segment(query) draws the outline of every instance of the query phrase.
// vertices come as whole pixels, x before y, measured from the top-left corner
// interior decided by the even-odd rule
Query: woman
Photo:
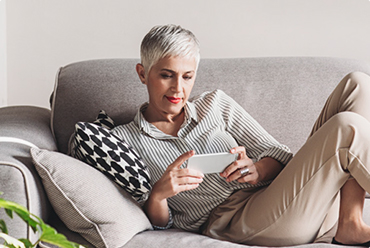
[[[213,238],[252,245],[285,246],[313,242],[318,234],[329,230],[335,223],[327,216],[339,192],[341,197],[337,231],[333,242],[345,244],[361,244],[370,240],[370,228],[361,220],[366,188],[370,192],[370,151],[366,144],[370,144],[370,112],[365,109],[369,106],[370,78],[364,74],[354,73],[344,78],[330,97],[314,127],[310,138],[293,159],[289,149],[275,140],[242,108],[231,98],[219,90],[204,93],[192,102],[187,102],[196,77],[199,60],[199,43],[190,31],[174,25],[156,26],[144,37],[141,47],[141,63],[136,66],[139,78],[147,87],[150,101],[142,105],[132,123],[117,127],[114,132],[125,139],[141,154],[148,166],[153,182],[152,193],[143,208],[154,227],[161,229],[173,227],[205,234]],[[186,168],[187,159],[196,154],[222,152],[238,153],[238,159],[222,173],[204,175],[198,171]]]

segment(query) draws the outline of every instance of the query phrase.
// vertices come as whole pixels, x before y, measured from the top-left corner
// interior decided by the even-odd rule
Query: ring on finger
[[[250,173],[250,169],[246,167],[247,168],[240,169],[240,172],[242,177],[248,175]]]

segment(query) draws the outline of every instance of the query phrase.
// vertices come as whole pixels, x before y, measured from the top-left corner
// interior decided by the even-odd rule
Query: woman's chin
[[[166,113],[172,115],[176,116],[177,115],[181,114],[183,110],[183,105],[178,104],[180,105],[176,106],[173,106],[167,109]]]

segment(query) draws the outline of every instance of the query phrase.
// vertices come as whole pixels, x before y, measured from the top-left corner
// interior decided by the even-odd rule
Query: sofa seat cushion
[[[58,152],[54,152],[31,147],[31,153],[36,169],[41,177],[48,197],[56,213],[69,229],[80,234],[88,241],[96,247],[121,247],[135,235],[140,232],[151,228],[151,224],[138,204],[132,199],[130,195],[100,172],[88,165],[76,159]]]

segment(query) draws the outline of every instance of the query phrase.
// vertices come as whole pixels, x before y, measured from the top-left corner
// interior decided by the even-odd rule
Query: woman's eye
[[[184,76],[183,78],[186,80],[191,80],[192,78],[192,76]]]
[[[166,79],[171,78],[171,75],[165,74],[160,75],[162,76],[162,78]]]

